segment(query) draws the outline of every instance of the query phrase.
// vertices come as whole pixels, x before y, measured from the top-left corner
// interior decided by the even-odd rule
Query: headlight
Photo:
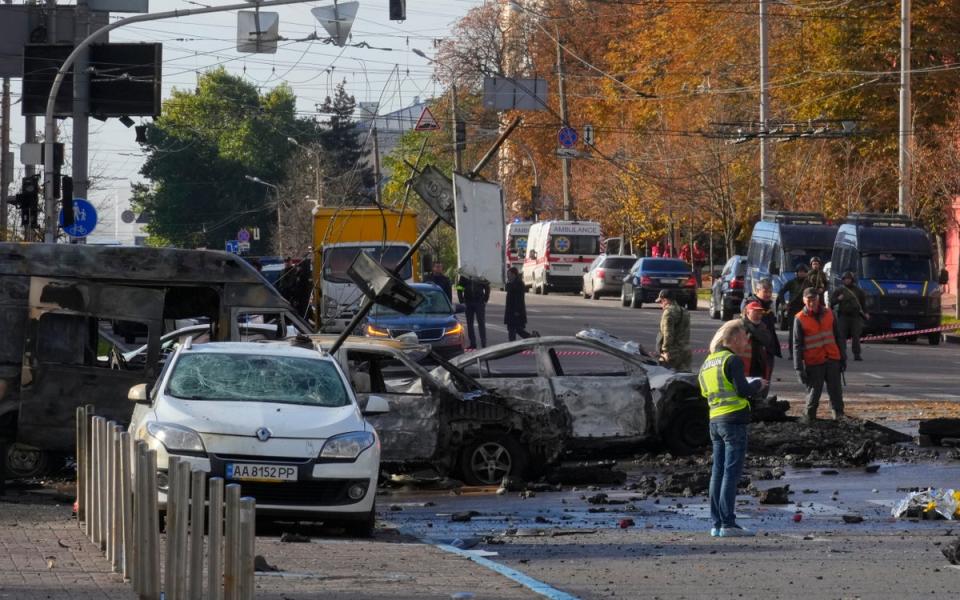
[[[458,335],[462,334],[463,330],[462,324],[456,322],[456,324],[444,330],[444,336],[454,335]]]
[[[372,325],[368,324],[366,327],[366,335],[373,337],[390,337],[389,332],[385,329]]]
[[[180,450],[184,451],[205,453],[205,449],[198,433],[191,429],[183,426],[167,423],[151,422],[147,424],[147,433],[162,443],[165,448],[170,451]]]
[[[375,436],[369,432],[353,432],[335,436],[328,439],[325,443],[320,454],[320,458],[343,459],[356,459],[363,451],[372,446],[375,442]]]

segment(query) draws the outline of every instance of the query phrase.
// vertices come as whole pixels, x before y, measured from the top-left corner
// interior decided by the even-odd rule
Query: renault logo
[[[255,434],[258,440],[262,442],[268,441],[272,435],[270,430],[265,427],[260,427],[262,428],[257,429]]]

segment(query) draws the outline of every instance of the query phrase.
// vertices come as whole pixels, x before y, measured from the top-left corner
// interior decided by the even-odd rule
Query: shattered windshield
[[[335,367],[327,361],[281,356],[245,354],[194,353],[182,355],[177,362],[168,384],[167,393],[180,399],[287,403],[330,407],[342,407],[350,403],[345,387]]]

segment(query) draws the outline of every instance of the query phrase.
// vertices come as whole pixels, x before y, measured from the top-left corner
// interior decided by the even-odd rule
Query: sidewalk
[[[278,539],[279,530],[257,538],[255,552],[281,571],[256,574],[256,599],[261,600],[280,600],[316,598],[344,600],[417,599],[433,598],[448,600],[454,593],[467,592],[476,600],[527,600],[541,597],[525,587],[466,558],[408,538],[391,529],[379,529],[374,540],[357,540],[332,536],[316,537],[309,543],[283,543]],[[0,497],[0,599],[33,600],[133,600],[135,596],[131,585],[112,572],[106,558],[84,535],[66,505],[56,505],[30,494],[13,494]]]

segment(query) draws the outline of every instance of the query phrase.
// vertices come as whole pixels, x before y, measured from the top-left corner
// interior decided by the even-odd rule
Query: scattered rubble
[[[472,511],[459,512],[451,514],[450,519],[451,522],[467,522],[472,521],[473,517],[480,516],[479,512],[471,510]]]
[[[790,503],[789,495],[790,491],[790,485],[786,485],[781,487],[774,487],[764,490],[759,493],[759,503],[769,505],[784,505]]]
[[[274,565],[269,564],[266,560],[262,555],[256,555],[254,562],[254,572],[279,572],[283,570]]]
[[[863,523],[864,519],[861,515],[855,514],[842,514],[842,519],[845,523],[850,524],[854,524]]]
[[[960,537],[958,537],[940,549],[951,565],[960,565]]]
[[[307,536],[295,533],[284,532],[280,537],[280,541],[284,543],[310,543],[311,539]]]
[[[919,422],[919,436],[926,436],[932,445],[946,445],[945,442],[949,440],[951,442],[960,437],[960,419],[956,418],[938,418]]]

